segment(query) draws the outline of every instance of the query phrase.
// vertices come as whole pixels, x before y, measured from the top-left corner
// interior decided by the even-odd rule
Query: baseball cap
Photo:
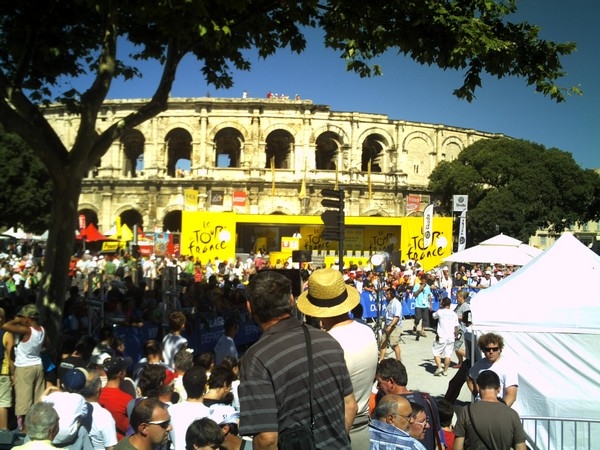
[[[169,369],[165,369],[165,379],[163,385],[165,386],[169,386],[174,381],[177,376],[175,372]]]
[[[29,304],[24,306],[23,306],[19,312],[18,311],[17,316],[30,318],[37,319],[40,317],[40,313],[38,308],[33,304]]]
[[[87,377],[87,371],[84,369],[78,367],[73,369],[68,370],[61,378],[61,383],[66,390],[78,392],[85,386]]]
[[[236,411],[234,407],[224,404],[215,404],[210,407],[208,417],[219,425],[219,426],[227,424],[237,424],[239,421],[239,412]]]

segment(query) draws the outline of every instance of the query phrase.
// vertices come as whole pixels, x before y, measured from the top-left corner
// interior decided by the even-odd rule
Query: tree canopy
[[[564,75],[560,58],[575,51],[575,44],[550,42],[539,38],[539,28],[526,22],[511,23],[508,16],[517,10],[513,0],[422,0],[417,2],[402,0],[323,0],[289,1],[255,0],[202,1],[182,0],[128,0],[47,0],[43,5],[27,0],[2,2],[0,20],[0,122],[7,130],[20,136],[44,164],[52,182],[52,219],[45,257],[44,296],[39,302],[50,315],[51,323],[46,324],[52,337],[57,337],[67,283],[67,270],[77,222],[77,204],[84,176],[122,134],[165,110],[178,65],[184,56],[193,54],[202,64],[202,73],[206,80],[217,87],[231,87],[232,69],[251,70],[250,63],[245,56],[247,49],[256,49],[261,57],[267,57],[282,47],[301,53],[306,44],[303,29],[320,26],[325,32],[325,45],[339,51],[348,68],[363,76],[381,73],[381,68],[370,61],[387,50],[394,49],[421,63],[465,72],[464,84],[454,92],[460,98],[472,100],[484,72],[500,77],[515,75],[556,101],[563,101],[569,92],[578,92],[577,88],[565,88],[556,83]],[[99,132],[96,126],[99,111],[115,78],[135,79],[141,74],[134,64],[139,59],[159,61],[162,74],[152,97],[136,111]],[[44,104],[60,102],[79,119],[77,133],[71,148],[67,148],[44,118]],[[134,63],[127,64],[128,59],[118,54],[118,41],[130,41]],[[74,89],[69,81],[85,75],[91,79],[90,85],[80,90]]]
[[[6,133],[0,124],[0,159],[3,163],[0,173],[0,205],[2,212],[0,216],[0,226],[17,228],[26,226],[27,231],[41,234],[48,229],[51,200],[51,185],[48,173],[45,168],[29,147],[16,135],[12,133]]]
[[[584,170],[574,160],[571,154],[554,148],[548,149],[541,145],[522,140],[501,139],[480,140],[464,149],[454,161],[440,163],[431,174],[429,186],[434,196],[442,199],[442,208],[447,215],[451,214],[453,195],[465,194],[469,196],[468,225],[468,236],[472,242],[480,242],[501,232],[527,242],[538,229],[545,228],[559,232],[570,226],[600,219],[600,176],[592,170]]]

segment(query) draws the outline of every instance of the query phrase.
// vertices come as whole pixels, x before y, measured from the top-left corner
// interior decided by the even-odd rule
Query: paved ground
[[[432,346],[435,333],[430,330],[426,330],[426,337],[421,337],[419,341],[416,340],[412,330],[413,326],[413,319],[405,319],[403,322],[403,334],[401,344],[401,356],[408,373],[408,388],[411,390],[417,390],[427,392],[434,397],[440,397],[444,395],[448,387],[448,383],[456,373],[457,369],[449,368],[447,377],[433,375],[436,367],[432,354]],[[465,383],[457,400],[457,404],[470,402],[471,395],[469,390]],[[389,350],[386,356],[393,357],[393,352]],[[452,363],[457,363],[456,355],[453,355]]]

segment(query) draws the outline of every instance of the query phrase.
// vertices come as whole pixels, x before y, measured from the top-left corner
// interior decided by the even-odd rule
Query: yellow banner
[[[199,193],[197,190],[191,189],[185,189],[184,192],[184,205],[186,210],[193,211],[197,211],[198,201],[198,197]]]
[[[425,246],[425,241],[423,233],[423,219],[419,217],[409,217],[404,219],[402,228],[401,253],[401,259],[406,261],[409,260],[419,261],[426,271],[427,270],[442,264],[442,259],[448,256],[452,253],[452,218],[444,217],[433,217],[432,222],[432,228],[431,241],[430,245]]]
[[[234,213],[222,212],[213,213],[207,212],[194,212],[182,211],[181,255],[192,255],[196,261],[206,264],[209,260],[214,261],[217,256],[222,261],[226,261],[230,258],[235,258],[236,222]]]
[[[103,241],[101,251],[106,252],[117,252],[121,247],[121,243],[117,241]]]

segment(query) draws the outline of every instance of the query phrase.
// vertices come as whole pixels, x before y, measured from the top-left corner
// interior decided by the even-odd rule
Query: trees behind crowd
[[[440,0],[409,2],[402,0],[371,1],[341,0],[309,1],[236,0],[221,2],[178,0],[140,1],[50,0],[41,7],[35,2],[17,0],[4,5],[0,21],[0,123],[24,140],[46,167],[52,183],[51,221],[46,253],[42,294],[39,303],[45,307],[47,329],[52,340],[58,337],[67,282],[67,270],[77,224],[77,207],[83,178],[122,134],[165,110],[179,63],[187,54],[195,57],[207,82],[218,88],[232,86],[232,69],[251,70],[247,49],[255,49],[260,57],[267,57],[282,47],[300,53],[306,46],[304,31],[312,27],[323,28],[326,46],[338,51],[349,69],[362,76],[379,75],[382,69],[370,61],[388,50],[395,50],[421,63],[465,72],[464,83],[454,91],[458,97],[470,101],[481,82],[482,72],[498,77],[517,76],[540,92],[559,102],[578,88],[563,89],[556,82],[563,75],[561,57],[575,50],[574,43],[557,43],[539,39],[539,28],[528,23],[510,23],[507,18],[516,8],[513,1],[474,0],[450,3]],[[100,132],[97,123],[100,110],[115,78],[136,79],[142,74],[136,65],[137,60],[153,60],[160,64],[162,71],[153,96],[136,111]],[[68,149],[42,115],[44,105],[57,102],[65,105],[67,113],[80,118],[72,147]],[[131,53],[117,56],[118,49],[129,48]]]
[[[431,173],[429,186],[434,197],[441,199],[443,213],[450,215],[452,207],[452,195],[468,194],[468,207],[467,236],[470,243],[477,243],[501,233],[517,238],[527,243],[537,230],[548,228],[552,231],[560,232],[573,225],[600,219],[600,177],[594,170],[584,170],[576,163],[571,154],[554,148],[548,149],[541,145],[522,140],[502,138],[498,139],[481,140],[465,148],[454,161],[440,163]]]

